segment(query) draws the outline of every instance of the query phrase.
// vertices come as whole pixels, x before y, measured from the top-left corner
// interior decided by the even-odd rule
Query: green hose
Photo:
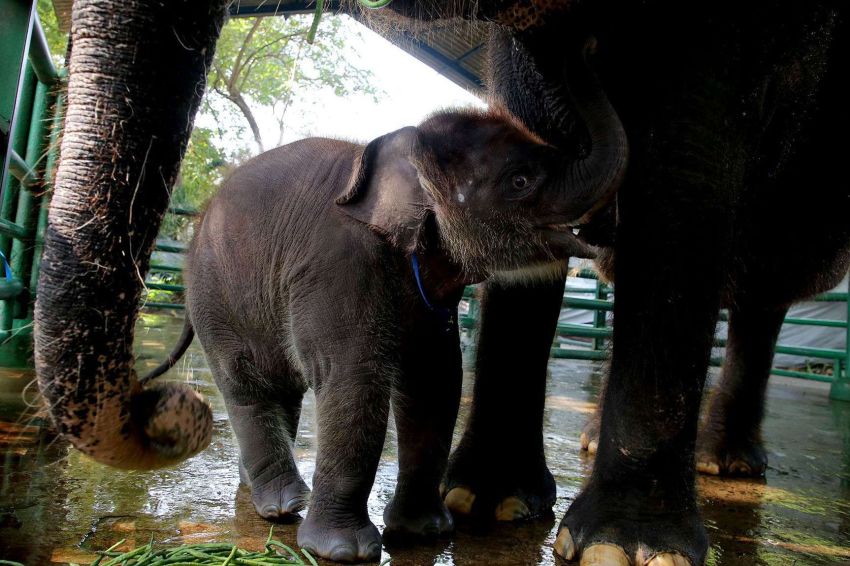
[[[324,0],[317,0],[316,7],[313,20],[310,28],[307,35],[306,40],[308,44],[312,44],[314,40],[324,7]]]
[[[368,8],[373,9],[377,9],[382,8],[390,4],[393,0],[358,0],[361,5]]]
[[[324,0],[317,0],[314,17],[306,38],[307,43],[312,44],[315,38],[324,7]],[[380,9],[390,4],[393,0],[357,0],[363,6],[370,9]]]

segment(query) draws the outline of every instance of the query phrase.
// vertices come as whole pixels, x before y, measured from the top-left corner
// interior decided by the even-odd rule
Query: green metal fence
[[[613,332],[607,316],[613,309],[613,288],[598,280],[592,289],[567,285],[562,304],[563,309],[578,309],[593,312],[593,324],[558,324],[555,341],[551,350],[551,356],[557,358],[603,361],[609,356],[609,342]],[[830,327],[844,330],[848,337],[845,350],[837,349],[777,345],[776,352],[800,357],[801,361],[815,359],[832,368],[832,375],[774,367],[771,374],[832,383],[830,398],[850,401],[850,378],[847,371],[850,366],[850,328],[847,321],[850,317],[850,287],[847,292],[831,292],[822,294],[814,299],[818,301],[844,302],[847,306],[848,318],[844,320],[831,320],[787,317],[784,324]],[[464,293],[464,300],[468,303],[466,313],[460,316],[461,328],[474,331],[477,323],[479,308],[475,287],[468,287]],[[149,290],[182,293],[185,289],[181,284],[162,284],[155,281],[148,281]],[[172,302],[164,301],[146,302],[146,308],[185,309],[179,298]],[[154,262],[151,275],[179,272],[180,266]],[[156,249],[161,252],[180,253],[186,248],[172,244],[160,243]],[[592,270],[584,269],[575,274],[580,278],[597,280],[597,276]],[[712,358],[711,363],[715,366],[722,366],[723,358]],[[725,339],[717,338],[714,346],[725,347]],[[726,320],[726,312],[721,312],[721,320]],[[576,294],[592,295],[588,297],[575,297]],[[177,211],[183,215],[187,211]]]
[[[850,401],[850,334],[850,282],[847,292],[834,291],[821,294],[812,300],[818,301],[843,302],[846,306],[847,317],[843,320],[786,317],[784,324],[814,326],[843,329],[846,337],[844,349],[805,347],[777,344],[776,354],[786,354],[801,358],[801,367],[809,360],[819,360],[822,367],[831,367],[831,375],[809,371],[773,367],[771,374],[831,383],[830,398]],[[612,288],[600,282],[596,286],[594,298],[579,298],[564,296],[563,308],[587,309],[594,311],[594,325],[558,325],[556,342],[552,350],[552,355],[557,358],[603,360],[607,358],[607,341],[612,337],[612,329],[607,325],[605,313],[613,310],[613,300],[607,299],[613,292]],[[571,347],[575,338],[593,339],[580,348]],[[594,272],[585,270],[579,273],[579,277],[596,278]],[[711,357],[712,366],[722,366],[723,357]],[[726,347],[726,338],[716,338],[715,347]],[[721,321],[728,319],[725,311],[720,314]]]
[[[2,0],[0,4],[0,60],[4,68],[0,75],[0,157],[2,164],[0,171],[0,251],[8,262],[0,279],[0,367],[26,367],[31,365],[32,306],[42,248],[42,237],[47,219],[47,204],[63,113],[60,76],[53,63],[33,2]]]

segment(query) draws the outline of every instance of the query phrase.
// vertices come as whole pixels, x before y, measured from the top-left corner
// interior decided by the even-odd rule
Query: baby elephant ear
[[[370,142],[355,161],[349,182],[344,192],[336,201],[343,212],[385,236],[392,242],[399,245],[410,242],[424,221],[427,211],[431,206],[432,200],[420,183],[419,174],[413,163],[417,162],[421,147],[417,128],[407,127],[380,137]]]

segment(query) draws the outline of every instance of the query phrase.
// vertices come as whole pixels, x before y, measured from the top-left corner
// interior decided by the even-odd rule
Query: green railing
[[[613,310],[613,288],[598,280],[593,288],[567,286],[562,303],[563,309],[578,309],[593,312],[593,324],[558,324],[555,341],[551,350],[552,357],[559,358],[601,361],[607,359],[609,342],[613,332],[608,322],[608,313]],[[784,324],[819,326],[846,330],[847,339],[845,350],[835,349],[789,346],[780,344],[776,348],[776,352],[800,357],[804,360],[815,359],[832,368],[832,376],[812,372],[773,367],[772,374],[832,383],[830,396],[835,399],[850,400],[850,379],[847,374],[850,363],[850,331],[847,320],[830,320],[787,317]],[[480,308],[477,300],[475,287],[468,287],[463,294],[469,310],[459,318],[461,327],[474,332]],[[850,287],[847,292],[828,292],[820,295],[813,300],[845,302],[850,320]],[[165,284],[149,281],[147,285],[150,290],[174,293],[182,293],[186,289],[180,284]],[[172,302],[159,301],[145,303],[147,308],[184,309],[184,305],[178,300]],[[180,270],[179,266],[153,263],[151,273],[174,273]],[[174,253],[182,253],[186,246],[163,243],[158,243],[156,250]],[[576,274],[580,278],[597,280],[597,276],[592,270],[584,269]],[[720,366],[723,362],[723,358],[712,358],[711,365]],[[725,339],[717,338],[714,346],[725,347]],[[568,296],[576,294],[587,294],[593,297],[582,297]],[[721,320],[726,320],[727,316],[725,311],[720,314]]]
[[[850,401],[850,342],[850,283],[847,291],[823,293],[812,300],[819,301],[843,302],[846,306],[847,317],[843,320],[816,319],[792,317],[786,317],[784,324],[826,327],[845,330],[845,349],[790,346],[779,343],[776,347],[776,353],[800,357],[802,361],[819,360],[822,367],[831,367],[832,375],[807,371],[773,367],[771,374],[831,383],[830,398]],[[603,360],[607,358],[607,341],[611,338],[613,331],[606,323],[605,313],[613,310],[613,301],[606,298],[613,290],[600,282],[596,287],[596,296],[592,299],[564,297],[563,308],[576,308],[594,311],[594,325],[558,324],[556,343],[552,350],[552,357],[574,359]],[[577,338],[593,339],[584,344],[584,348],[564,347],[575,343],[571,340]],[[720,367],[723,363],[722,357],[712,357],[711,364]],[[717,347],[725,347],[726,340],[718,337],[713,344]],[[583,271],[579,277],[596,278],[592,272]],[[728,319],[725,311],[720,314],[721,321]]]
[[[63,101],[60,88],[61,78],[54,65],[33,3],[10,0],[0,0],[0,60],[6,69],[18,70],[0,77],[0,190],[0,250],[8,261],[10,274],[0,272],[0,367],[28,367],[31,363],[32,307],[42,249],[42,238],[47,219],[47,204],[56,157],[56,147],[63,117]]]

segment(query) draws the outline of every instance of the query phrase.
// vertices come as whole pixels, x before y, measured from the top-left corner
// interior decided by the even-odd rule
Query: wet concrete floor
[[[169,377],[193,384],[213,403],[215,421],[213,444],[202,454],[175,468],[152,472],[125,472],[94,463],[44,433],[44,422],[26,402],[35,402],[31,373],[0,371],[0,558],[32,564],[90,563],[97,555],[92,552],[126,538],[124,549],[147,543],[152,536],[157,543],[175,545],[194,542],[225,541],[260,550],[271,526],[255,514],[248,490],[239,485],[236,447],[218,394],[197,341]],[[829,401],[826,385],[773,377],[764,432],[771,462],[765,480],[722,480],[702,477],[698,480],[704,514],[711,539],[710,565],[792,565],[850,564],[850,403]],[[593,406],[602,368],[585,361],[551,360],[544,434],[548,460],[559,489],[553,517],[525,523],[478,528],[462,527],[450,540],[384,552],[383,559],[398,565],[506,565],[556,564],[552,549],[560,517],[577,494],[592,462],[579,453],[578,434]],[[136,340],[142,368],[155,367],[175,342],[183,321],[177,317],[145,315]],[[371,518],[382,529],[382,512],[393,491],[396,473],[395,436],[390,431],[369,503]],[[307,398],[296,447],[299,466],[309,485],[313,469],[315,428],[312,397]],[[294,547],[297,525],[276,525],[275,536]],[[462,419],[471,397],[471,378],[465,378]],[[505,446],[505,458],[511,458],[510,447]]]

